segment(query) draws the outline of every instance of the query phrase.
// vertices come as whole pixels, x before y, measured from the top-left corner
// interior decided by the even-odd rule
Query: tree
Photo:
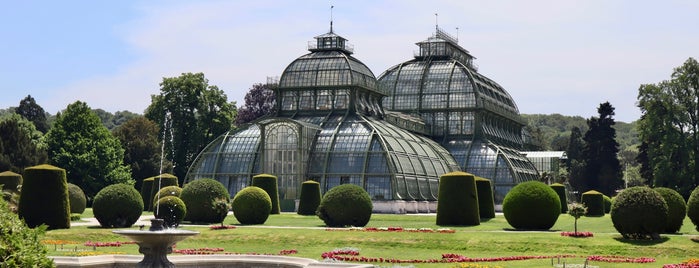
[[[103,187],[113,184],[120,183],[133,184],[129,167],[123,164],[124,151],[118,139],[113,136],[102,124],[97,116],[85,102],[76,101],[68,106],[63,112],[58,114],[55,124],[47,134],[46,139],[49,159],[53,164],[66,170],[68,181],[81,187],[90,201]]]
[[[0,170],[9,170],[22,175],[24,168],[44,163],[47,161],[47,153],[44,147],[41,143],[42,133],[35,128],[35,124],[17,114],[3,116],[0,120]]]
[[[43,108],[36,103],[34,98],[29,95],[22,100],[21,100],[19,105],[15,111],[18,114],[30,121],[35,125],[36,129],[44,133],[48,132],[49,127],[47,119],[46,113]]]
[[[683,65],[674,69],[670,79],[656,84],[640,85],[638,97],[638,106],[641,110],[642,114],[638,124],[639,136],[642,143],[638,159],[642,164],[640,172],[644,178],[652,181],[652,185],[656,187],[667,187],[677,191],[687,198],[691,192],[699,183],[699,165],[697,165],[697,158],[699,154],[699,62],[690,57]]]
[[[160,94],[151,96],[152,102],[146,110],[145,116],[161,127],[161,135],[165,132],[166,157],[173,162],[173,174],[180,179],[180,184],[182,184],[189,166],[202,149],[212,140],[219,135],[230,129],[235,113],[235,103],[228,103],[225,93],[217,87],[209,84],[203,73],[183,73],[180,77],[164,78],[160,85]]]
[[[583,216],[587,214],[587,207],[583,204],[573,202],[569,207],[568,213],[572,216],[573,216],[575,220],[574,223],[574,233],[576,237],[578,235],[577,220],[582,216]]]
[[[582,138],[582,133],[580,127],[573,127],[569,139],[568,145],[566,150],[567,160],[566,166],[568,170],[568,179],[571,185],[575,189],[580,190],[585,188],[584,176],[583,171],[584,163],[583,154],[584,142]]]
[[[236,121],[236,125],[241,125],[255,120],[264,116],[274,114],[276,107],[276,100],[274,90],[276,86],[275,84],[263,84],[254,84],[250,90],[246,93],[244,105],[239,109]]]
[[[617,190],[623,186],[622,173],[618,157],[619,145],[615,140],[616,134],[616,130],[612,127],[615,123],[613,118],[614,112],[614,108],[609,102],[601,103],[598,109],[599,117],[593,117],[587,120],[588,129],[583,138],[585,145],[582,152],[584,163],[583,175],[584,183],[581,183],[582,189],[577,190],[584,192],[590,190],[597,190],[608,196],[613,196]]]
[[[160,127],[150,120],[141,115],[130,119],[113,130],[113,134],[120,142],[125,150],[124,157],[124,164],[131,166],[132,175],[135,180],[135,188],[140,190],[143,179],[165,173],[172,173],[172,165],[169,161],[165,160],[161,163],[162,137],[159,135],[160,131]]]

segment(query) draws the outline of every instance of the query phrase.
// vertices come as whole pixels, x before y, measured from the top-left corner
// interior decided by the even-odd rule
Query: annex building
[[[334,33],[331,26],[330,32],[315,37],[315,41],[309,44],[309,52],[290,63],[281,75],[276,92],[277,113],[272,116],[265,117],[219,136],[202,151],[188,171],[185,182],[202,178],[213,178],[226,186],[232,196],[251,183],[252,176],[262,173],[277,175],[281,202],[289,203],[299,198],[301,183],[306,180],[314,180],[320,183],[323,193],[336,185],[350,183],[362,186],[373,199],[375,212],[401,213],[435,212],[439,176],[449,172],[462,170],[493,181],[496,204],[500,204],[506,193],[517,183],[538,178],[537,168],[521,153],[523,122],[514,101],[501,86],[477,72],[472,62],[474,58],[451,37],[438,28],[433,36],[417,44],[420,49],[413,59],[389,68],[377,79],[367,66],[352,56],[353,48],[346,39]]]

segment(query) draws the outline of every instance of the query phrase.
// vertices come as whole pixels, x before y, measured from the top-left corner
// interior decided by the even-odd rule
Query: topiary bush
[[[66,177],[66,173],[64,169],[49,165],[39,165],[32,167],[26,168],[18,210],[19,217],[24,220],[30,228],[34,228],[42,224],[46,224],[49,229],[57,229],[70,228],[70,208]]]
[[[687,205],[683,197],[676,191],[669,188],[659,187],[652,189],[661,195],[668,206],[668,214],[667,221],[665,226],[664,233],[677,233],[680,229],[686,216],[687,212]]]
[[[667,221],[668,211],[668,207],[662,196],[654,190],[644,186],[638,186],[625,189],[616,196],[610,212],[612,221],[615,228],[624,238],[631,239],[660,239],[659,235],[665,228]]]
[[[603,195],[604,210],[605,214],[611,213],[610,212],[611,210],[612,198],[608,197],[610,196]]]
[[[180,197],[185,203],[188,212],[185,217],[185,221],[208,223],[220,223],[227,216],[228,208],[216,204],[228,204],[230,200],[229,194],[226,188],[219,182],[215,180],[207,178],[193,180],[183,186]]]
[[[149,195],[149,199],[145,200],[154,200],[159,190],[165,187],[172,186],[178,186],[178,178],[172,174],[164,173],[159,176],[154,176]],[[151,203],[150,208],[151,212],[154,208]]]
[[[141,215],[144,207],[143,201],[138,191],[132,185],[124,184],[113,184],[104,188],[97,193],[93,202],[93,214],[102,227],[111,228],[131,227],[138,219]]]
[[[321,201],[321,197],[320,184],[315,181],[310,180],[302,183],[300,194],[299,205],[297,214],[302,215],[314,215]]]
[[[522,229],[549,230],[556,222],[561,210],[560,206],[561,204],[557,193],[550,186],[538,181],[527,181],[519,184],[512,188],[506,195],[503,201],[503,213],[508,223],[515,229]]]
[[[687,215],[695,226],[695,230],[699,231],[699,187],[696,187],[692,192],[687,202]]]
[[[164,197],[169,196],[180,197],[182,190],[183,189],[177,186],[168,186],[163,188],[155,194],[153,199],[152,201],[152,205],[155,211],[156,205],[158,200]]]
[[[242,189],[236,194],[232,201],[232,208],[235,218],[242,224],[263,224],[268,218],[272,209],[272,201],[268,194],[264,189],[254,186],[250,186]]]
[[[604,203],[604,195],[600,192],[593,190],[589,190],[591,191],[584,192],[581,197],[581,203],[587,207],[587,212],[586,216],[605,216]]]
[[[273,175],[267,174],[261,174],[253,176],[252,181],[252,185],[260,188],[267,192],[267,193],[271,199],[272,205],[271,214],[280,214],[280,209],[278,189],[277,177]]]
[[[329,227],[342,227],[349,226],[362,227],[366,225],[370,220],[373,207],[369,194],[360,186],[352,184],[343,184],[332,188],[324,195],[318,207],[316,215]]]
[[[478,205],[480,218],[487,219],[495,218],[495,211],[493,191],[491,181],[487,179],[480,177],[476,176],[475,179],[476,184],[476,188],[478,195]]]
[[[86,196],[83,191],[80,187],[71,183],[67,183],[69,197],[70,213],[73,214],[82,214],[86,208],[87,202]]]
[[[8,190],[16,192],[18,191],[18,186],[21,185],[23,180],[22,175],[15,173],[11,171],[6,171],[1,173],[0,174],[0,185],[4,185],[2,187],[3,190]]]
[[[150,193],[151,193],[154,180],[154,177],[150,177],[143,180],[141,186],[140,193],[142,197],[142,200],[144,204],[144,210],[147,211],[151,211],[152,209],[152,204],[154,204],[150,201],[152,200]]]
[[[551,188],[556,192],[559,197],[561,205],[561,213],[567,213],[568,209],[567,198],[565,185],[559,183],[555,183],[550,185]]]
[[[476,184],[474,175],[463,172],[452,172],[440,176],[439,183],[436,223],[438,225],[479,225],[480,221],[478,195],[476,188]]]
[[[173,227],[177,227],[182,221],[187,213],[187,209],[184,202],[179,198],[175,196],[165,196],[157,200],[159,207],[154,210],[154,216],[159,219],[163,219],[163,226],[172,228]]]
[[[4,199],[0,198],[0,267],[56,267],[52,259],[47,257],[48,253],[47,247],[40,241],[46,229],[42,227],[30,229],[23,221],[19,219],[17,214],[11,212],[7,204]]]

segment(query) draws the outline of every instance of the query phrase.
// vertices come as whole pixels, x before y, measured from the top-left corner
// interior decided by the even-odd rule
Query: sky
[[[271,0],[237,1],[200,0],[196,1],[131,1],[7,1],[0,10],[0,110],[16,105],[29,94],[49,113],[55,114],[79,99],[93,108],[113,112],[126,110],[142,114],[151,101],[151,96],[159,94],[162,78],[202,72],[209,81],[227,94],[228,100],[243,104],[245,95],[253,84],[266,82],[268,77],[279,77],[290,62],[307,53],[308,41],[327,32],[332,16],[334,32],[348,39],[354,46],[355,57],[367,65],[378,78],[388,68],[411,59],[418,47],[414,44],[434,35],[435,25],[459,38],[459,44],[475,56],[479,72],[503,86],[513,98],[522,114],[559,114],[589,118],[597,115],[598,104],[609,101],[615,109],[617,121],[630,122],[639,119],[641,112],[636,106],[637,91],[641,84],[653,84],[670,79],[673,70],[691,57],[699,58],[699,1],[593,0],[584,1],[536,0],[477,1],[473,0],[389,1],[360,0],[346,1],[275,1]]]

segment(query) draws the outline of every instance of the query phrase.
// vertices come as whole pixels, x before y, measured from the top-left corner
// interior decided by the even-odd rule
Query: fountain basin
[[[175,267],[175,265],[167,259],[167,254],[172,253],[172,247],[174,244],[191,236],[198,235],[200,232],[186,230],[172,229],[167,229],[163,230],[154,231],[134,230],[116,230],[112,232],[127,237],[139,245],[139,252],[143,254],[144,256],[142,261],[138,263],[136,267],[168,267],[166,268]]]

